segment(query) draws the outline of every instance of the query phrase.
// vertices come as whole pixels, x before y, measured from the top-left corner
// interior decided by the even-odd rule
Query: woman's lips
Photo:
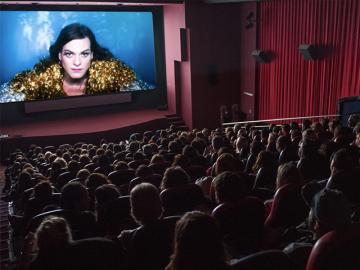
[[[70,69],[74,72],[81,72],[83,70],[81,69]]]

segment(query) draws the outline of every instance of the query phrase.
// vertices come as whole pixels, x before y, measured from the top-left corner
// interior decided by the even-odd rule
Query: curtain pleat
[[[270,63],[261,64],[259,68],[258,111],[258,119],[332,114],[336,113],[337,100],[342,97],[353,96],[360,96],[360,0],[278,0],[276,1],[267,1],[259,3],[260,8],[259,35],[259,48],[272,53],[274,57]],[[308,61],[304,60],[298,49],[300,44],[312,44],[319,45],[326,50],[325,56],[322,60]]]

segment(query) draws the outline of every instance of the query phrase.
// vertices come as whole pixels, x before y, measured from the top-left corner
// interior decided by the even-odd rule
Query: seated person
[[[189,212],[180,219],[176,225],[175,240],[173,252],[170,262],[167,266],[165,270],[197,270],[201,269],[212,270],[224,270],[229,268],[225,258],[225,252],[222,243],[221,233],[214,218],[204,213],[195,211],[196,212]]]
[[[162,208],[158,189],[153,185],[149,183],[140,183],[131,190],[130,196],[131,208],[131,213],[135,220],[140,226],[133,230],[125,230],[119,235],[118,240],[124,249],[129,260],[133,265],[134,269],[162,269],[168,264],[171,251],[173,232],[173,228],[166,226],[161,217],[163,211]],[[171,225],[174,227],[175,223]]]

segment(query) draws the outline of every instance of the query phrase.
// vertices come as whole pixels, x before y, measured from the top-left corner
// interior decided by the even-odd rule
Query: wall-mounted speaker
[[[305,60],[317,60],[321,58],[322,58],[321,47],[313,44],[300,44],[299,46],[299,50]]]
[[[261,63],[266,63],[270,62],[271,58],[270,53],[267,52],[262,50],[253,50],[251,54],[254,59],[258,62]]]

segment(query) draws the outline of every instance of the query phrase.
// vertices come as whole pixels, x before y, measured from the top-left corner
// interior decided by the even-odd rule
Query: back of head
[[[312,203],[312,207],[313,213],[316,219],[320,225],[325,226],[330,229],[334,229],[351,224],[351,214],[349,202],[341,191],[329,189],[324,189],[315,195]]]
[[[244,178],[232,172],[223,172],[215,177],[213,181],[214,181],[214,186],[216,199],[218,203],[231,202],[235,202],[248,194],[248,191],[246,181]]]
[[[344,148],[342,148],[334,153],[331,158],[331,167],[333,174],[340,171],[352,169],[354,166],[355,168],[356,162],[354,156],[353,157],[352,152]]]
[[[177,154],[174,158],[174,160],[172,164],[172,166],[180,166],[182,168],[188,168],[190,166],[190,162],[188,157],[182,154]]]
[[[287,136],[282,135],[278,137],[277,140],[276,145],[277,143],[277,149],[279,152],[284,149],[288,147],[290,145],[290,141],[291,142],[289,137]]]
[[[276,160],[274,154],[271,152],[266,150],[262,150],[258,155],[255,163],[253,167],[253,170],[256,171],[261,168],[264,168],[271,169],[276,167]]]
[[[296,167],[294,163],[290,162],[289,162],[279,166],[278,171],[277,179],[276,181],[277,189],[287,184],[292,184],[301,185],[302,181],[299,169]]]
[[[90,174],[89,170],[85,169],[80,169],[77,174],[76,177],[81,179],[84,180],[82,179],[87,179]]]
[[[94,190],[98,187],[105,184],[109,184],[109,182],[108,178],[104,174],[98,173],[93,173],[91,174],[90,174],[86,182],[86,185],[88,189]]]
[[[80,211],[88,209],[90,201],[89,194],[85,186],[78,182],[70,182],[65,185],[62,189],[61,196],[61,200],[62,208],[66,210]]]
[[[53,190],[51,185],[50,182],[46,181],[42,181],[35,185],[34,190],[34,197],[38,199],[46,199],[50,198],[52,194],[52,190]]]
[[[111,184],[106,184],[99,187],[95,190],[95,195],[96,201],[98,205],[102,205],[110,201],[114,200],[120,196],[120,193],[118,189],[115,185]]]
[[[193,212],[188,212],[177,222],[175,230],[174,247],[174,252],[171,258],[171,261],[167,269],[175,270],[210,269],[220,269],[225,266],[225,260],[224,251],[222,243],[220,231],[214,218],[204,213],[195,211]]]
[[[130,195],[131,207],[131,211],[132,215],[137,222],[142,225],[150,223],[156,220],[160,217],[162,213],[162,209],[159,191],[155,186],[149,183],[142,183],[135,186],[131,191]]]
[[[80,163],[78,161],[72,160],[68,163],[68,169],[70,172],[77,173],[80,168]]]
[[[177,187],[185,185],[189,183],[190,181],[190,176],[179,166],[175,166],[177,167],[173,167],[167,168],[164,174],[161,185],[161,189],[164,189]]]
[[[62,247],[71,241],[72,237],[69,225],[65,219],[60,217],[50,216],[42,221],[36,231],[35,236],[37,241],[37,245],[40,253],[47,253],[54,252],[54,250]]]
[[[234,156],[228,153],[223,153],[225,154],[220,155],[217,160],[215,164],[215,174],[217,175],[223,172],[228,171],[236,171],[240,170],[240,165],[238,161],[236,160]]]
[[[149,176],[153,174],[153,170],[148,166],[146,165],[141,165],[136,169],[135,174],[135,176],[138,177],[145,177]]]
[[[215,151],[219,150],[221,147],[225,145],[223,137],[219,135],[218,135],[214,137],[213,137],[212,141],[212,145]]]

